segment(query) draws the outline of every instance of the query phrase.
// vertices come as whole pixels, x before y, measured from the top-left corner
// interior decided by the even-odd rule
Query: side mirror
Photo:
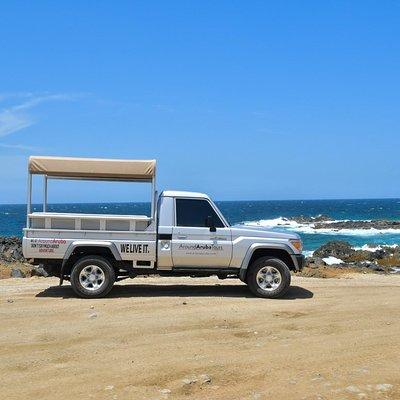
[[[209,227],[211,233],[212,232],[216,232],[216,229],[214,221],[212,217],[213,216],[207,216],[205,223],[206,223],[206,227]]]

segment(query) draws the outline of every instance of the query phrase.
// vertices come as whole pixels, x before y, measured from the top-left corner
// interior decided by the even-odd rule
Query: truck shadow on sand
[[[221,284],[213,285],[198,285],[176,284],[167,285],[145,284],[134,284],[120,285],[116,284],[111,291],[104,299],[138,297],[237,297],[250,298],[257,299],[245,285],[225,285]],[[52,286],[37,294],[36,297],[72,298],[77,297],[70,286]],[[285,300],[308,299],[312,298],[314,294],[310,290],[297,286],[291,286],[285,296],[277,300]]]

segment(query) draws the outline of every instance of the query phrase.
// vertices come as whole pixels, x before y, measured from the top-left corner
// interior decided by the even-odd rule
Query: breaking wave
[[[366,245],[353,247],[355,251],[356,250],[361,250],[373,252],[380,250],[381,250],[384,248],[395,248],[399,245],[396,244],[392,245],[384,245],[372,246],[368,244],[364,244]]]
[[[279,217],[274,219],[267,219],[255,221],[248,221],[244,222],[244,225],[253,226],[258,226],[273,229],[278,228],[305,234],[311,234],[357,236],[367,237],[381,235],[400,235],[400,229],[386,228],[388,229],[375,229],[377,228],[361,229],[337,228],[333,226],[332,228],[316,228],[314,222],[299,222],[293,219],[289,219],[284,217]],[[326,225],[349,221],[350,220],[331,220],[323,222]],[[368,223],[372,221],[364,221]]]

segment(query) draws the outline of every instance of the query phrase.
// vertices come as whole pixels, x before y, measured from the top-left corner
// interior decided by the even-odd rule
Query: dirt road
[[[293,286],[285,299],[269,300],[254,298],[242,283],[235,281],[220,281],[216,279],[164,278],[135,279],[115,286],[110,298],[96,300],[75,299],[69,286],[57,287],[57,280],[42,278],[0,280],[0,398],[9,400],[18,399],[280,399],[400,399],[400,276],[358,275],[347,279],[293,278]]]

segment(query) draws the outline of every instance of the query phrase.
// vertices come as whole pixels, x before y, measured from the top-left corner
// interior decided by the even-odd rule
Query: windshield
[[[229,227],[233,225],[231,223],[228,219],[221,211],[215,202],[211,202],[213,203],[213,205],[218,212],[219,214]]]

